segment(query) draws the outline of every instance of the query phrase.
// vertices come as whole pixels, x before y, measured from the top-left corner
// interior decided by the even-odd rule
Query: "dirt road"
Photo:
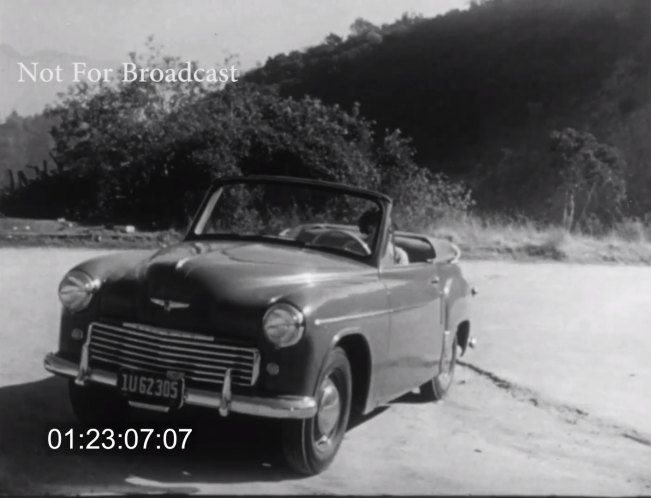
[[[651,488],[651,267],[572,266],[560,264],[464,263],[464,270],[481,291],[475,300],[474,317],[478,348],[465,357],[457,372],[451,397],[440,404],[422,404],[407,395],[349,430],[337,459],[329,470],[315,478],[297,478],[286,471],[277,452],[276,425],[264,423],[253,426],[238,418],[215,422],[215,429],[203,439],[201,449],[185,454],[60,455],[45,450],[45,433],[51,423],[72,421],[64,381],[49,376],[41,366],[45,352],[56,349],[58,318],[57,283],[70,265],[102,251],[59,249],[4,249],[0,251],[0,316],[2,344],[0,351],[0,491],[77,494],[137,492],[292,494],[299,493],[386,494],[538,494],[649,495]]]

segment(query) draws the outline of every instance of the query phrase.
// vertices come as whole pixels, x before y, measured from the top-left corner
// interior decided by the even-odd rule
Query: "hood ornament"
[[[154,304],[163,307],[164,310],[168,312],[172,310],[185,309],[191,305],[188,303],[183,302],[168,300],[170,299],[165,299],[151,298],[150,301]]]

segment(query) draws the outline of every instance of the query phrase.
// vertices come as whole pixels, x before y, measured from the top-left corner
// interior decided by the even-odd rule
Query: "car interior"
[[[396,234],[394,237],[394,241],[395,245],[403,249],[408,255],[410,264],[432,262],[436,256],[435,248],[426,240],[424,238],[402,234]]]
[[[355,244],[351,245],[352,239],[347,233],[359,238],[361,234],[356,226],[350,225],[312,224],[303,225],[284,231],[281,235],[309,244],[317,240],[318,244],[350,250],[356,253],[361,253]],[[403,249],[408,255],[410,264],[432,262],[436,256],[435,248],[425,239],[416,235],[397,232],[394,237],[394,244]]]

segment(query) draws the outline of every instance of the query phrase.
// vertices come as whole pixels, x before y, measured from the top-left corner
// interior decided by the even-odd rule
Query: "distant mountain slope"
[[[21,54],[11,46],[6,44],[0,44],[0,120],[4,120],[13,111],[24,116],[42,112],[46,104],[54,102],[58,92],[63,92],[71,84],[69,68],[72,62],[85,62],[89,67],[108,68],[114,68],[119,66],[119,62],[102,60],[50,50],[43,50],[30,54]],[[42,67],[54,68],[58,64],[68,72],[64,74],[63,82],[36,83],[30,82],[19,83],[19,62],[26,64],[37,62]]]
[[[46,105],[54,102],[58,92],[64,92],[71,83],[71,74],[69,70],[72,62],[85,62],[90,67],[107,68],[120,66],[118,62],[101,60],[50,50],[43,50],[27,55],[22,55],[11,46],[6,44],[0,44],[0,188],[20,184],[21,179],[33,178],[39,173],[28,165],[43,169],[43,161],[48,161],[49,168],[55,167],[49,155],[52,140],[49,134],[50,121],[41,114]],[[59,64],[67,73],[62,73],[64,82],[25,82],[19,83],[19,61],[27,65],[37,61],[43,67],[55,68]]]
[[[644,0],[491,0],[478,3],[465,11],[455,11],[432,19],[404,18],[393,25],[378,27],[358,19],[345,41],[332,34],[319,46],[270,58],[264,66],[246,75],[250,81],[279,85],[283,94],[297,96],[308,94],[348,107],[359,101],[362,114],[376,120],[380,128],[397,127],[415,139],[419,162],[434,169],[467,174],[481,164],[494,169],[510,152],[516,155],[542,147],[550,130],[566,125],[600,132],[600,139],[618,141],[613,127],[626,129],[625,121],[642,112],[649,101],[648,75],[651,70],[651,2]],[[634,168],[651,170],[651,153],[634,154],[624,150]],[[626,146],[638,150],[643,149],[639,142]]]

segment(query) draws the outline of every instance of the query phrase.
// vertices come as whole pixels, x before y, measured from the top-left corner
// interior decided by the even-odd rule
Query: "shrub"
[[[622,209],[627,200],[625,176],[627,164],[617,148],[598,142],[592,133],[577,131],[571,127],[550,133],[550,147],[552,154],[552,167],[557,172],[560,185],[559,191],[562,195],[562,225],[570,230],[581,225],[582,220],[588,215],[592,214],[605,224],[612,225],[621,217]]]
[[[640,220],[636,218],[628,218],[621,221],[614,225],[612,232],[616,237],[629,242],[637,242],[635,243],[651,241],[651,228]]]
[[[400,131],[396,130],[386,136],[378,152],[378,162],[381,174],[381,189],[393,198],[394,204],[393,221],[399,229],[411,231],[422,231],[443,218],[451,219],[466,214],[474,205],[470,189],[461,182],[454,182],[442,173],[434,174],[427,169],[418,167],[414,160],[415,152],[410,139],[402,137]]]
[[[36,181],[3,199],[3,206],[10,214],[53,217],[65,216],[71,219],[136,223],[143,228],[164,228],[185,223],[195,211],[208,186],[220,176],[240,174],[291,175],[339,182],[384,191],[396,201],[395,219],[399,226],[414,230],[424,227],[440,216],[467,211],[472,204],[469,190],[441,175],[434,175],[416,165],[410,140],[397,131],[376,135],[374,123],[362,117],[358,105],[347,111],[309,97],[298,99],[282,97],[273,89],[240,82],[218,90],[195,89],[191,94],[181,86],[161,90],[161,86],[136,83],[93,86],[84,85],[75,86],[49,113],[56,121],[52,134],[55,144],[53,155],[60,167],[55,174]]]

